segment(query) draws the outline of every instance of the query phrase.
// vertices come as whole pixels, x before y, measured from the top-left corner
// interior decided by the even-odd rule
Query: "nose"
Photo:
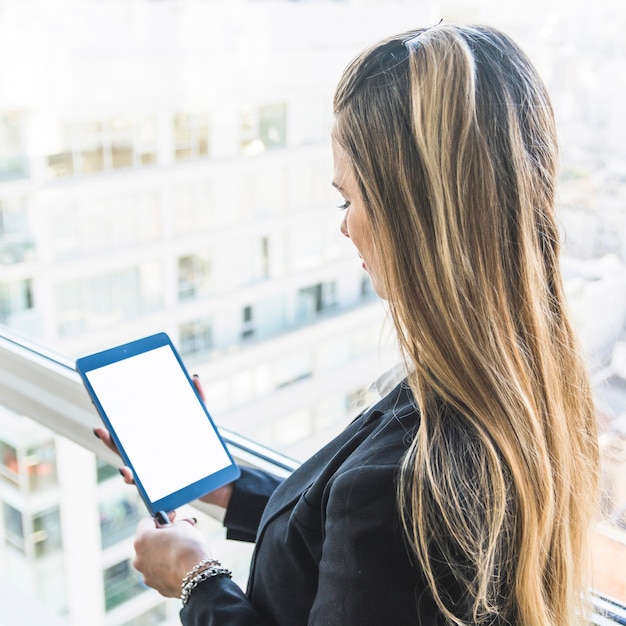
[[[347,211],[345,211],[343,218],[341,222],[340,229],[341,233],[346,237],[349,238],[349,235],[347,225]]]

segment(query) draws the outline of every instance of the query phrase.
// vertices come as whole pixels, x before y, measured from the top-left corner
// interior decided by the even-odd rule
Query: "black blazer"
[[[407,385],[404,381],[377,404],[360,416],[342,433],[305,463],[283,482],[267,474],[244,468],[242,476],[237,482],[224,522],[230,538],[256,540],[247,593],[225,577],[210,578],[193,591],[180,616],[185,626],[295,626],[304,625],[369,626],[436,625],[443,622],[418,567],[414,564],[402,530],[396,503],[396,488],[399,463],[419,424],[419,415]]]

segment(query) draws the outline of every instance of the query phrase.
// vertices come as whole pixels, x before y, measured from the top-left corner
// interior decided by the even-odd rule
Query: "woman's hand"
[[[119,455],[119,452],[115,444],[111,438],[109,431],[103,427],[97,427],[93,429],[93,431],[96,437],[102,441],[109,449]],[[134,479],[130,468],[123,466],[119,468],[120,473],[127,484],[134,484]]]
[[[203,535],[194,526],[195,520],[188,519],[161,526],[155,526],[155,519],[147,518],[140,521],[138,525],[134,544],[136,556],[133,565],[143,576],[146,585],[155,589],[165,597],[179,597],[181,593],[181,584],[186,574],[199,562],[212,557]],[[170,513],[170,519],[174,519],[175,515]]]
[[[233,484],[231,483],[206,494],[199,499],[208,504],[216,505],[221,507],[227,509],[233,489]],[[94,434],[112,451],[119,455],[117,448],[110,435],[109,431],[103,427],[97,427],[93,429]],[[130,485],[134,484],[134,479],[130,468],[123,466],[119,469],[125,483]],[[203,402],[205,401],[205,395],[198,375],[193,375],[193,382],[196,389]]]

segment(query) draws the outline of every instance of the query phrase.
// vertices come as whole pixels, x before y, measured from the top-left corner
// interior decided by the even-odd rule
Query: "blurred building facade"
[[[563,190],[569,254],[587,262],[569,265],[568,286],[587,349],[604,381],[612,380],[611,355],[624,330],[626,303],[622,301],[625,258],[623,148],[611,129],[624,130],[615,102],[586,88],[610,76],[615,49],[590,46],[592,54],[581,63],[571,49],[571,39],[589,25],[573,13],[567,30],[559,29],[560,4],[541,23],[505,13],[500,3],[483,3],[480,10],[449,2],[292,2],[137,0],[123,2],[0,0],[0,322],[64,355],[75,357],[153,332],[168,331],[189,368],[204,380],[208,405],[218,424],[300,459],[329,439],[369,400],[368,383],[396,359],[383,305],[376,299],[350,242],[339,235],[339,199],[331,189],[332,169],[328,137],[332,123],[332,92],[342,68],[360,48],[385,34],[445,19],[490,22],[512,33],[536,60],[553,91],[567,155]],[[151,626],[177,623],[177,606],[146,590],[131,566],[133,526],[143,512],[136,495],[121,483],[115,469],[70,442],[22,417],[0,410],[0,571],[75,626]],[[626,503],[619,484],[610,495],[610,520]],[[588,261],[612,252],[616,261],[590,268]],[[605,420],[614,446],[617,409]],[[231,556],[245,568],[246,551]],[[603,76],[593,70],[602,59]]]

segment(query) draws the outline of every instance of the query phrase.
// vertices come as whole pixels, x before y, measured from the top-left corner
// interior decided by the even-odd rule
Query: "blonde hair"
[[[405,531],[440,610],[451,624],[522,624],[526,626],[569,626],[583,620],[587,534],[595,507],[598,461],[595,413],[587,373],[567,314],[559,266],[559,235],[554,213],[558,154],[553,112],[545,87],[526,56],[507,36],[491,28],[440,25],[388,38],[359,55],[345,71],[336,92],[334,138],[348,154],[376,239],[388,304],[408,369],[410,385],[421,413],[421,424],[400,469],[398,500]]]

